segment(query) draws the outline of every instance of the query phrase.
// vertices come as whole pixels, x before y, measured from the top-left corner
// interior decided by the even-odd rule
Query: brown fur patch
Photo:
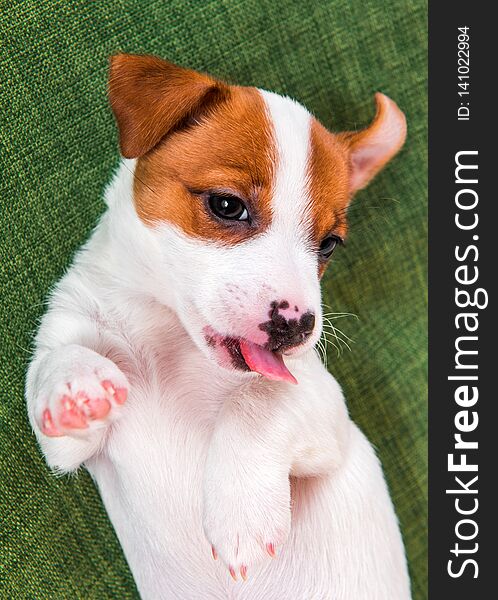
[[[271,223],[271,198],[275,164],[275,153],[271,127],[262,96],[256,89],[231,86],[229,95],[221,102],[216,103],[196,122],[165,137],[160,144],[137,161],[134,191],[137,213],[144,222],[152,224],[162,221],[170,222],[180,228],[189,236],[227,243],[236,243],[264,230]],[[232,192],[244,201],[252,218],[252,222],[217,222],[205,207],[205,200],[207,191]]]
[[[207,75],[186,69],[155,56],[143,55],[119,54],[110,58],[109,100],[118,124],[121,152],[126,158],[136,158],[143,155],[151,149],[169,132],[213,103],[221,101],[228,93],[229,86]]]
[[[347,208],[352,197],[357,190],[366,186],[375,175],[399,150],[405,141],[406,133],[406,119],[395,103],[385,95],[377,93],[375,97],[377,108],[376,114],[371,124],[362,130],[355,132],[330,133],[316,120],[312,120],[311,135],[311,154],[309,166],[310,192],[313,204],[314,222],[314,233],[317,245],[326,233],[333,233],[344,239],[347,231],[346,216]],[[326,267],[326,262],[319,265],[319,274],[322,275]]]
[[[310,135],[310,153],[308,166],[309,191],[312,204],[312,211],[313,218],[312,237],[317,248],[325,236],[331,233],[345,239],[347,232],[346,212],[350,200],[348,154],[344,147],[337,138],[315,119],[312,119]],[[324,273],[326,264],[322,263],[320,267],[320,276]]]
[[[273,131],[263,98],[256,88],[230,86],[207,75],[183,68],[156,57],[120,54],[111,59],[109,98],[119,127],[120,143],[123,156],[137,158],[134,186],[134,198],[138,215],[145,223],[171,222],[192,237],[232,244],[242,241],[266,229],[271,224],[273,183],[277,161]],[[376,94],[377,114],[372,124],[360,132],[330,133],[315,119],[311,120],[308,176],[312,221],[310,233],[311,242],[317,249],[325,236],[332,233],[344,239],[347,231],[346,212],[353,193],[367,182],[400,148],[407,133],[404,116],[392,100],[381,94]],[[251,218],[249,222],[217,220],[209,211],[207,201],[210,192],[236,195],[244,202]],[[326,264],[320,264],[319,269],[322,274]]]

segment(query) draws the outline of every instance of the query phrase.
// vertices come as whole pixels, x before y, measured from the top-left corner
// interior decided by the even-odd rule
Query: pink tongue
[[[262,347],[247,340],[241,338],[240,343],[240,348],[243,356],[250,370],[257,372],[271,380],[284,380],[295,384],[299,383],[286,367],[281,355],[267,350]]]

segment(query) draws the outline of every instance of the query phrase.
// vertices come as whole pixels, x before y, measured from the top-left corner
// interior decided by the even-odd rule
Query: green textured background
[[[406,543],[415,600],[426,599],[426,239],[427,235],[426,192],[426,1],[417,0],[334,0],[314,2],[262,0],[155,0],[122,2],[54,1],[0,2],[0,187],[1,211],[0,264],[2,312],[0,331],[0,598],[133,598],[137,593],[116,539],[87,473],[58,480],[47,471],[28,426],[23,398],[23,381],[32,338],[49,289],[69,265],[73,252],[85,240],[103,209],[102,190],[118,160],[116,131],[106,100],[106,67],[108,55],[116,51],[147,52],[242,83],[288,93],[303,102],[330,128],[349,129],[365,124],[373,115],[373,92],[380,90],[393,97],[408,115],[409,139],[401,154],[369,188],[358,195],[350,214],[351,232],[347,247],[338,251],[325,279],[325,301],[336,311],[356,312],[360,319],[341,319],[340,326],[356,343],[339,357],[329,350],[329,365],[345,389],[351,413],[377,448],[384,465]]]

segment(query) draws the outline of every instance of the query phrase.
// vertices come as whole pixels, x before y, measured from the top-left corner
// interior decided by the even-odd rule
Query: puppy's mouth
[[[254,343],[244,338],[225,336],[215,333],[210,327],[204,330],[206,341],[209,347],[216,351],[223,356],[226,353],[233,368],[242,371],[250,371],[258,373],[270,380],[281,381],[287,381],[294,384],[298,383],[296,379],[288,369],[281,353],[270,350],[260,345]],[[226,362],[226,359],[219,362]]]

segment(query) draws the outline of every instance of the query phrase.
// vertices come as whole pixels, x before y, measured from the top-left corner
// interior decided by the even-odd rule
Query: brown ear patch
[[[109,93],[109,100],[118,125],[121,153],[128,158],[136,158],[142,156],[156,145],[164,136],[188,118],[193,118],[212,104],[220,101],[227,96],[229,87],[207,75],[175,65],[154,56],[120,54],[110,58]]]
[[[405,141],[407,128],[405,116],[393,100],[378,92],[375,96],[377,110],[374,119],[370,125],[361,131],[343,133],[338,136],[345,144],[349,151],[351,172],[350,179],[350,190],[352,194],[366,186],[369,182],[401,148]]]
[[[404,115],[393,101],[379,92],[375,97],[377,106],[376,116],[370,126],[358,132],[331,133],[316,120],[312,120],[310,136],[310,155],[308,169],[309,190],[314,218],[313,236],[316,244],[328,233],[333,233],[344,239],[347,232],[346,212],[354,192],[366,186],[377,173],[400,149],[406,139],[406,121]],[[323,275],[327,262],[319,266],[319,275]]]
[[[215,105],[193,125],[173,132],[162,140],[160,144],[137,161],[134,186],[135,205],[138,215],[146,224],[153,225],[162,222],[168,222],[178,227],[188,236],[231,244],[240,242],[265,230],[270,224],[272,217],[271,207],[276,153],[271,125],[263,98],[257,89],[232,86],[225,101]],[[201,193],[216,190],[230,191],[245,201],[252,218],[252,223],[228,225],[217,222],[206,209]]]

